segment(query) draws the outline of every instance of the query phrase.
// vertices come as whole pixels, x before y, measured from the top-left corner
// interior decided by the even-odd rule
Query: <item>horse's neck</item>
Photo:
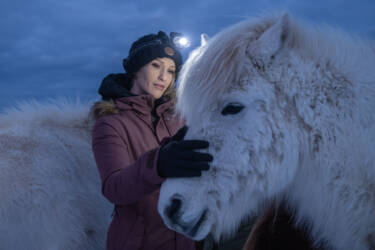
[[[314,239],[318,242],[327,240],[340,249],[364,249],[361,241],[368,227],[371,223],[375,223],[375,219],[368,216],[375,207],[368,203],[358,196],[358,191],[367,188],[362,186],[360,175],[355,169],[350,177],[348,169],[342,168],[335,168],[334,163],[332,162],[332,166],[328,161],[313,161],[304,163],[308,166],[298,173],[296,180],[290,188],[287,196],[292,206],[296,208],[296,224],[304,223],[306,220],[312,222],[311,233]],[[368,221],[370,218],[373,222]]]

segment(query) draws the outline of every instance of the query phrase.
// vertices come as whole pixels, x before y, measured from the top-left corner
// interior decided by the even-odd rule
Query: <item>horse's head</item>
[[[162,185],[158,207],[160,213],[168,227],[196,240],[201,240],[211,231],[216,239],[234,231],[242,220],[257,209],[263,201],[272,198],[279,192],[288,187],[295,175],[299,159],[300,131],[307,129],[305,124],[298,120],[298,112],[291,93],[286,91],[296,69],[290,69],[291,65],[300,65],[293,57],[290,20],[286,14],[281,17],[268,19],[260,22],[246,21],[221,32],[195,51],[189,58],[183,70],[179,90],[178,109],[187,122],[189,129],[185,139],[201,139],[208,140],[210,144],[208,151],[215,157],[209,171],[203,171],[201,177],[169,179]]]

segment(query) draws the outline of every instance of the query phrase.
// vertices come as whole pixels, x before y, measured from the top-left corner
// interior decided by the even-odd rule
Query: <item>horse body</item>
[[[196,240],[203,239],[210,231],[217,240],[231,236],[244,218],[257,213],[271,202],[286,203],[293,213],[296,228],[308,222],[310,235],[315,246],[326,242],[335,249],[373,249],[375,234],[375,121],[375,46],[369,41],[362,40],[328,28],[315,28],[302,24],[286,15],[242,22],[221,32],[195,51],[189,58],[182,71],[179,90],[178,109],[186,120],[189,128],[186,138],[207,139],[210,143],[209,152],[215,155],[210,170],[198,178],[168,180],[162,185],[158,209],[167,226]],[[177,199],[179,205],[177,210],[174,203]]]
[[[91,150],[90,126],[88,120],[88,106],[80,104],[75,105],[58,101],[56,105],[50,105],[34,103],[23,104],[19,110],[14,110],[0,116],[0,195],[2,199],[0,207],[0,249],[103,249],[105,245],[105,235],[110,220],[111,206],[100,194],[100,181]]]

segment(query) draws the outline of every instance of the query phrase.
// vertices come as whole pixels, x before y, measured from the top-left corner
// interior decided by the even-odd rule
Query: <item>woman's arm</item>
[[[132,164],[126,143],[121,137],[116,129],[120,123],[116,119],[109,117],[103,117],[96,121],[92,134],[92,148],[102,181],[102,192],[105,197],[114,204],[123,205],[134,203],[142,199],[147,195],[159,188],[164,179],[158,175],[156,167],[158,158],[159,147],[147,152],[140,157]]]

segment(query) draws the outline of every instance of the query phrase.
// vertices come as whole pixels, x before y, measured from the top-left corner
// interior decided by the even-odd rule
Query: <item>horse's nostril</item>
[[[178,212],[181,206],[181,200],[177,198],[173,198],[171,201],[171,205],[167,208],[167,214],[169,218],[170,218],[173,223],[175,223],[178,217]]]

